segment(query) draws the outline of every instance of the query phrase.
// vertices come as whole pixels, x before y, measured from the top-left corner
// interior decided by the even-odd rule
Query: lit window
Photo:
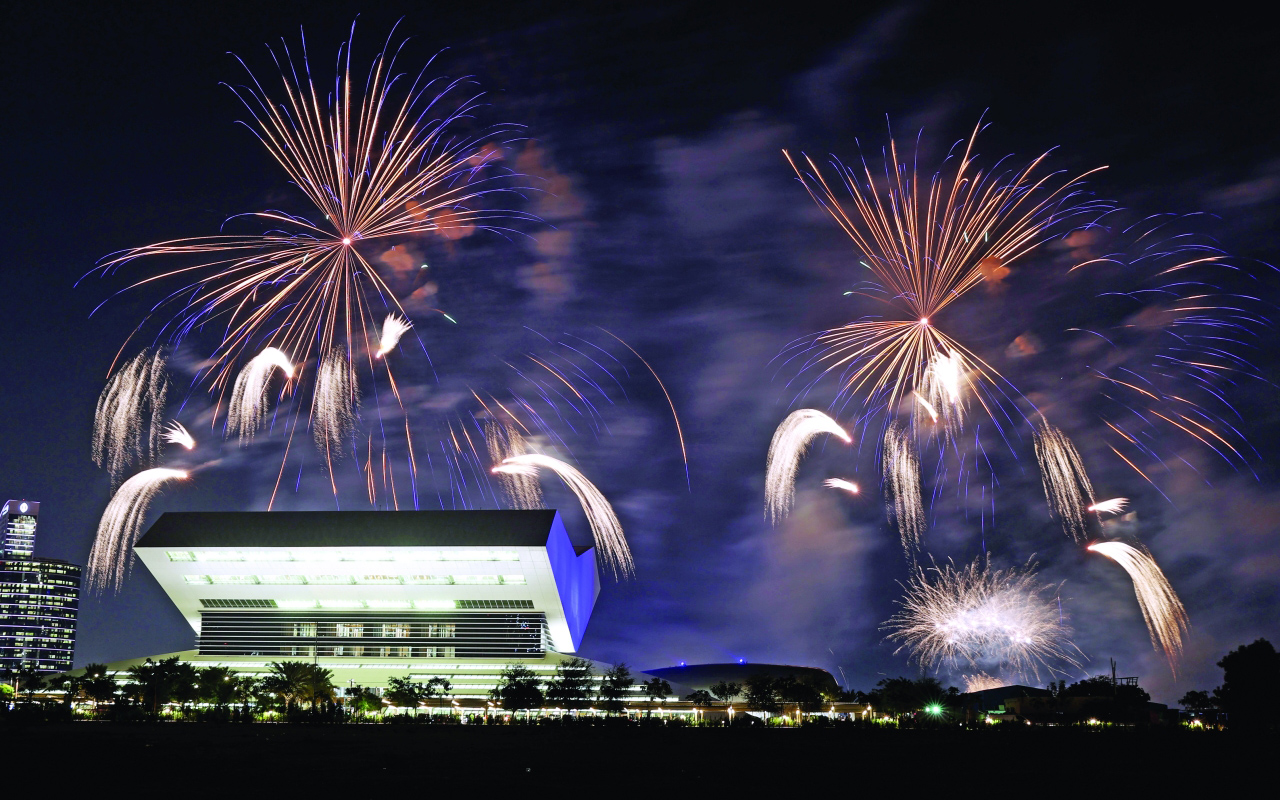
[[[527,583],[526,575],[502,575],[502,583],[508,585],[526,585]]]
[[[306,583],[306,578],[301,575],[263,575],[258,578],[260,583],[274,585],[302,585]]]
[[[188,584],[207,584],[211,583],[210,577],[205,575],[184,575],[184,581]]]
[[[351,576],[341,575],[306,575],[306,580],[309,584],[332,585],[341,585],[350,584],[354,581]]]
[[[424,585],[449,585],[453,583],[453,577],[446,575],[412,575],[407,577],[410,583]]]
[[[257,577],[252,575],[211,575],[209,578],[213,584],[249,585],[253,585],[257,584]]]
[[[452,600],[418,600],[414,602],[414,607],[418,609],[452,609],[456,608],[456,602]]]
[[[189,551],[167,551],[166,554],[170,562],[186,561],[196,561],[195,554]]]
[[[211,561],[234,562],[244,560],[244,556],[241,552],[235,551],[228,551],[210,550],[208,551],[195,551],[194,556],[196,561]]]
[[[313,609],[317,607],[317,602],[313,600],[280,600],[276,602],[277,607],[284,609]]]
[[[369,608],[384,609],[408,609],[413,606],[409,601],[389,600],[368,600],[367,604]]]
[[[356,583],[363,584],[399,584],[403,582],[401,576],[386,575],[363,575],[356,578]]]
[[[455,583],[463,585],[496,585],[500,583],[500,578],[496,575],[460,575],[454,577]]]
[[[365,605],[363,601],[357,600],[320,600],[319,604],[321,608],[352,609],[363,608]]]

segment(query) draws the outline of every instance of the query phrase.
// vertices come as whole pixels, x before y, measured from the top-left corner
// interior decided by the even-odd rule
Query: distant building
[[[712,685],[723,682],[744,686],[749,678],[762,676],[774,679],[792,679],[811,685],[820,692],[833,695],[840,690],[837,681],[828,671],[813,667],[741,662],[684,665],[646,670],[643,674],[660,678],[688,690],[710,690]]]
[[[3,538],[0,542],[0,675],[31,669],[44,672],[60,672],[71,668],[74,652],[82,568],[61,560],[37,558],[33,555],[39,504],[33,501],[9,500],[0,511],[0,518],[3,522]]]

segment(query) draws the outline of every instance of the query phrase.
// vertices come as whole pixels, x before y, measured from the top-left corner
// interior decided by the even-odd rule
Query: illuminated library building
[[[138,540],[134,551],[196,633],[196,650],[150,656],[155,660],[175,655],[197,667],[219,665],[250,674],[265,675],[273,661],[312,661],[332,671],[336,686],[386,687],[389,677],[448,678],[455,698],[485,699],[505,666],[519,662],[546,679],[579,646],[600,588],[594,548],[574,546],[555,510],[485,511],[423,511],[166,513]],[[143,658],[107,665],[123,672]]]

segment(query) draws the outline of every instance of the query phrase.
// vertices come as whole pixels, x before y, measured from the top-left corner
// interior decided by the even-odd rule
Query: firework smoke
[[[908,430],[894,422],[889,425],[885,436],[882,457],[884,484],[890,503],[889,512],[898,527],[904,551],[910,558],[920,546],[925,527],[925,518],[921,491],[920,464],[914,443]]]
[[[402,336],[411,328],[413,324],[397,314],[390,314],[385,318],[382,328],[379,348],[375,354],[375,358],[380,359],[397,346]]]
[[[860,490],[856,483],[843,479],[834,478],[824,480],[824,486],[834,489],[845,491],[851,494],[858,494]]]
[[[1078,541],[1086,535],[1087,526],[1086,509],[1094,503],[1093,490],[1079,453],[1068,437],[1045,420],[1034,434],[1036,456],[1039,462],[1042,480],[1049,507],[1063,522],[1066,532]]]
[[[95,464],[108,470],[113,486],[132,463],[150,464],[158,454],[162,420],[169,383],[163,357],[159,351],[144,350],[124,365],[111,378],[98,399],[92,435],[92,454]]]
[[[286,355],[275,347],[267,347],[242,368],[236,378],[228,411],[227,422],[228,433],[238,434],[241,445],[251,440],[263,424],[267,415],[267,399],[270,373],[274,369],[280,369],[287,379],[292,379],[294,372],[293,366]]]
[[[776,429],[768,451],[766,473],[766,514],[775,525],[786,517],[794,500],[794,486],[800,460],[813,438],[820,434],[825,433],[837,436],[849,444],[852,439],[836,422],[823,412],[812,409],[802,409],[791,413]]]
[[[540,484],[537,478],[536,468],[531,468],[526,472],[515,469],[496,472],[512,507],[519,509],[539,509],[544,507]],[[527,454],[528,450],[524,439],[513,426],[491,421],[486,426],[486,441],[491,462],[496,465],[501,464],[510,458]]]
[[[634,575],[634,563],[620,523],[610,504],[600,491],[575,468],[559,460],[540,454],[525,454],[508,458],[491,470],[495,474],[512,474],[520,476],[534,475],[539,467],[549,469],[557,474],[578,498],[592,530],[594,540],[601,557],[611,569],[616,579],[621,574],[624,578]]]
[[[183,425],[176,421],[171,421],[170,425],[163,430],[163,437],[166,443],[179,445],[190,451],[195,447],[195,440]]]
[[[882,626],[890,632],[888,638],[902,643],[898,650],[909,648],[912,660],[935,669],[965,667],[984,669],[995,666],[1014,674],[1039,677],[1042,669],[1054,674],[1058,662],[1078,667],[1081,653],[1069,639],[1071,631],[1063,622],[1057,602],[1044,596],[1058,587],[1039,583],[1032,563],[1020,569],[990,570],[989,559],[977,559],[961,569],[951,564],[918,569],[899,603],[901,611]]]
[[[351,363],[344,350],[335,349],[328,352],[319,366],[315,383],[312,411],[312,432],[317,446],[331,464],[340,458],[345,444],[352,432],[359,403],[359,390]]]
[[[89,559],[87,589],[98,594],[107,588],[118,592],[132,559],[132,547],[137,538],[148,507],[164,481],[188,478],[187,473],[179,470],[160,468],[153,468],[135,475],[123,483],[111,499],[100,521]]]
[[[1154,646],[1163,650],[1175,676],[1182,649],[1182,637],[1188,628],[1188,619],[1183,605],[1151,555],[1143,548],[1113,541],[1092,543],[1087,549],[1104,555],[1122,566],[1133,581],[1136,596]]]
[[[1120,497],[1097,502],[1090,506],[1085,510],[1101,514],[1120,514],[1124,512],[1127,507],[1129,502],[1128,498]]]

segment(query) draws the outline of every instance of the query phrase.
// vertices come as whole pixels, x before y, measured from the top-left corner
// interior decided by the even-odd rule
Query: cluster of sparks
[[[92,453],[95,464],[107,470],[113,483],[117,483],[134,462],[148,464],[157,456],[169,382],[162,354],[158,351],[144,350],[126,363],[112,376],[103,390],[97,403],[92,438]]]
[[[1070,641],[1071,629],[1065,624],[1056,601],[1048,596],[1056,587],[1039,583],[1032,564],[1020,569],[992,570],[986,559],[978,559],[959,569],[952,564],[918,569],[912,581],[906,586],[900,612],[885,624],[890,638],[910,648],[912,657],[922,664],[955,668],[1002,668],[1018,674],[1040,675],[1041,669],[1053,673],[1060,662],[1079,667],[1080,652]]]
[[[1084,467],[1080,454],[1068,437],[1059,429],[1043,421],[1035,433],[1035,448],[1045,493],[1049,506],[1062,521],[1069,535],[1078,540],[1085,536],[1087,529],[1086,510],[1090,510],[1094,499],[1092,486]]]
[[[919,549],[925,528],[925,515],[921,490],[920,465],[914,442],[908,430],[894,422],[887,427],[882,453],[882,462],[884,474],[884,485],[891,516],[898,528],[904,552],[910,557]]]
[[[1182,651],[1182,638],[1188,627],[1188,620],[1184,607],[1152,556],[1144,547],[1113,541],[1109,542],[1096,542],[1088,546],[1089,551],[1096,552],[1116,562],[1126,571],[1133,582],[1136,596],[1154,645],[1164,651],[1171,669],[1176,675],[1178,659]]]
[[[813,439],[822,434],[835,435],[847,444],[852,441],[848,433],[834,420],[823,412],[812,409],[802,409],[791,413],[776,429],[768,451],[766,470],[766,515],[775,525],[787,516],[794,501],[795,480],[800,461]]]
[[[634,575],[634,562],[621,525],[608,500],[579,470],[564,462],[542,454],[531,453],[507,458],[492,469],[493,473],[525,477],[535,477],[539,469],[549,469],[562,479],[579,500],[592,532],[597,551],[616,577]]]
[[[118,591],[132,562],[132,547],[138,536],[149,504],[166,481],[187,479],[188,475],[185,471],[163,468],[152,468],[139,473],[126,480],[114,494],[100,520],[89,558],[87,585],[90,591],[101,592],[105,590]]]

